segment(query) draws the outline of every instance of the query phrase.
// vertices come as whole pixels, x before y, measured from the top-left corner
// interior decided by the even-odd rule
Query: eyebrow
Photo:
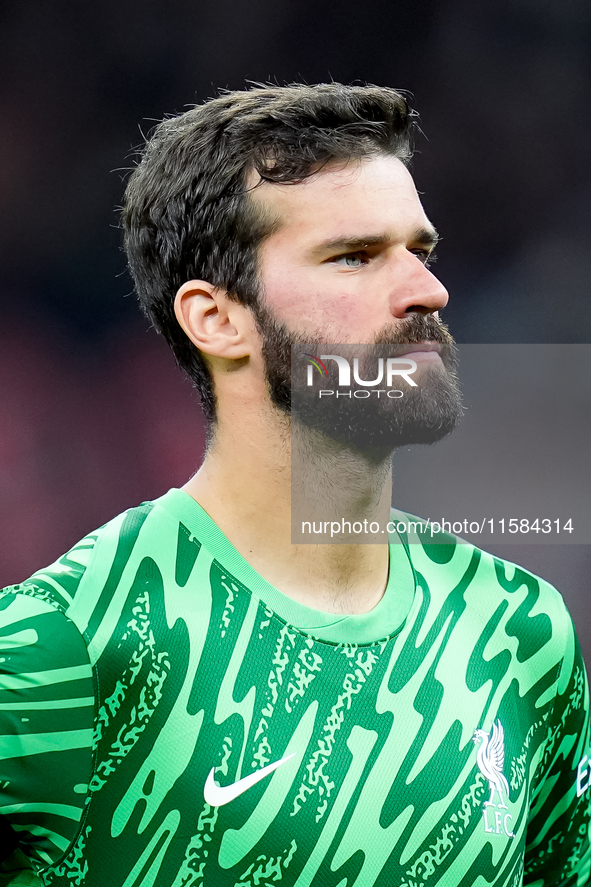
[[[350,237],[345,236],[327,240],[322,242],[313,248],[312,254],[316,255],[333,252],[346,251],[358,251],[368,247],[386,244],[396,239],[389,233],[374,235],[369,235],[365,237],[354,236]],[[414,232],[409,241],[433,249],[441,238],[435,229],[423,227]]]

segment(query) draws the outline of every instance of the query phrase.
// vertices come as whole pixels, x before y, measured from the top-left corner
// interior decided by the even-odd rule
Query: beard
[[[453,338],[445,325],[432,315],[413,314],[401,324],[383,326],[369,346],[328,345],[303,333],[291,331],[277,320],[267,307],[259,303],[255,309],[255,318],[263,340],[262,352],[270,397],[273,404],[283,415],[291,415],[292,423],[340,446],[363,454],[372,461],[383,461],[398,447],[414,444],[432,444],[448,435],[457,426],[463,415],[463,406],[457,376],[458,352]],[[377,361],[408,349],[400,347],[424,342],[437,343],[441,360],[434,366],[422,364],[417,387],[396,381],[400,389],[396,398],[377,396],[373,390],[368,397],[318,397],[318,391],[304,384],[302,372],[297,373],[292,358],[304,357],[303,352],[326,350],[349,357],[357,357],[363,379],[373,379]],[[321,383],[327,389],[338,390],[335,361],[329,361],[328,378]],[[300,360],[298,370],[304,369]]]

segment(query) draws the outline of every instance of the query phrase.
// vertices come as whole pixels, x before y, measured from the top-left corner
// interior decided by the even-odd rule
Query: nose
[[[390,311],[394,317],[402,318],[411,313],[419,313],[425,315],[434,313],[443,308],[448,302],[449,294],[443,285],[416,255],[406,250],[404,255],[399,258],[392,283],[392,290],[390,300]]]

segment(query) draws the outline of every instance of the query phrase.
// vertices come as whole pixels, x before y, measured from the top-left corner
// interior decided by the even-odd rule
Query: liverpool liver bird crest
[[[495,790],[498,794],[500,803],[497,805],[501,808],[507,809],[507,805],[503,801],[503,792],[508,801],[509,789],[507,781],[503,773],[504,761],[504,731],[499,719],[493,724],[491,734],[487,734],[484,730],[478,729],[474,732],[473,739],[475,743],[481,740],[481,744],[477,753],[477,763],[480,770],[489,783],[490,789],[490,797],[488,801],[484,802],[484,806],[494,805],[493,799]]]

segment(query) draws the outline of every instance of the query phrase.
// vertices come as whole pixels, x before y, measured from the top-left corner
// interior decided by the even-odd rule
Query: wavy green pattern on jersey
[[[0,721],[3,725],[0,740],[0,812],[10,818],[11,828],[26,845],[28,856],[40,863],[52,863],[57,847],[62,854],[68,849],[77,832],[83,812],[91,771],[89,752],[92,743],[95,697],[92,672],[85,643],[76,627],[45,601],[8,593],[0,596]]]
[[[124,514],[98,532],[84,562],[79,552],[31,578],[16,597],[25,611],[49,600],[65,631],[74,623],[86,645],[96,678],[95,758],[86,807],[75,837],[69,831],[54,843],[53,865],[42,870],[43,882],[56,887],[256,887],[279,884],[294,887],[498,887],[583,885],[589,876],[589,763],[588,691],[574,633],[560,598],[548,584],[467,544],[432,544],[428,535],[405,548],[393,545],[392,564],[410,556],[414,589],[404,613],[371,642],[354,642],[362,618],[325,620],[320,627],[297,628],[283,618],[290,609],[231,548],[205,514],[182,492],[173,491],[161,499]],[[75,722],[60,714],[60,729],[67,733]],[[49,784],[56,782],[57,761],[48,767]],[[393,576],[386,595],[398,593]]]

